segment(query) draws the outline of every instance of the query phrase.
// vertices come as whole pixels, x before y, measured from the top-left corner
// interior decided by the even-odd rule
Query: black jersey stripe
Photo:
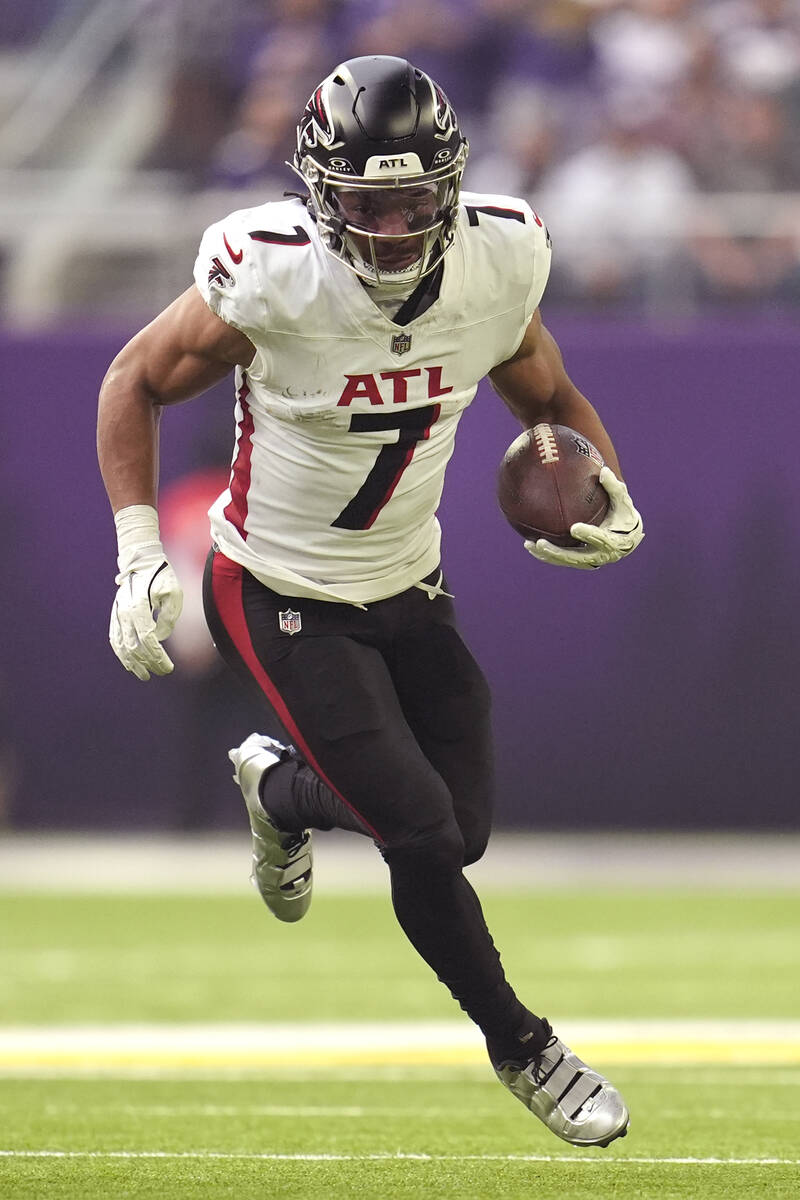
[[[495,217],[515,220],[525,224],[525,215],[522,211],[492,206],[475,206],[467,205],[466,209],[470,226],[478,226],[480,213]]]
[[[264,243],[283,245],[291,245],[302,246],[310,244],[310,237],[302,227],[296,225],[294,235],[265,230],[249,231],[249,237],[253,240]]]
[[[441,261],[436,270],[423,278],[403,303],[392,319],[393,323],[401,326],[405,326],[428,310],[436,301],[439,297],[445,261]]]

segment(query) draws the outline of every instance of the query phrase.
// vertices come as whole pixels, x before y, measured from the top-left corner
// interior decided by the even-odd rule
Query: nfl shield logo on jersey
[[[279,619],[279,627],[282,632],[292,635],[300,631],[302,627],[301,614],[290,609],[278,613]]]
[[[404,332],[403,333],[392,336],[391,347],[391,351],[399,355],[407,353],[411,347],[411,334]]]

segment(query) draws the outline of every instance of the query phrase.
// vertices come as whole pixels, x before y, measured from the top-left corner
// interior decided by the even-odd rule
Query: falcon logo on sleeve
[[[224,287],[234,282],[233,277],[227,269],[219,257],[215,256],[211,261],[211,266],[208,276],[208,281],[209,285],[216,285],[220,287]]]

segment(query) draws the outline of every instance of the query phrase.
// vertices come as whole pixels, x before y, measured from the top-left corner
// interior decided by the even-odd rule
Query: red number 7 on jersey
[[[355,413],[351,416],[349,430],[356,433],[399,429],[399,436],[397,441],[382,446],[363,484],[334,521],[332,527],[357,530],[370,528],[396,488],[403,473],[411,462],[417,443],[428,438],[432,426],[440,414],[441,404],[433,404],[420,408],[403,411],[396,410],[383,413]]]

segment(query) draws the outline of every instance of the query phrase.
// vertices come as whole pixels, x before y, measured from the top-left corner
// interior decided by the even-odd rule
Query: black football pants
[[[485,678],[457,632],[451,599],[414,588],[362,609],[346,604],[282,596],[262,585],[241,566],[212,550],[205,572],[204,599],[208,624],[221,656],[268,707],[259,720],[263,731],[295,746],[303,763],[276,768],[267,776],[263,803],[287,832],[306,827],[357,829],[374,839],[390,869],[393,909],[408,939],[488,1037],[509,1037],[527,1015],[506,980],[477,898],[461,869],[482,856],[488,839],[491,819],[492,758],[489,696]],[[279,612],[299,612],[301,627],[297,633],[281,632]]]

